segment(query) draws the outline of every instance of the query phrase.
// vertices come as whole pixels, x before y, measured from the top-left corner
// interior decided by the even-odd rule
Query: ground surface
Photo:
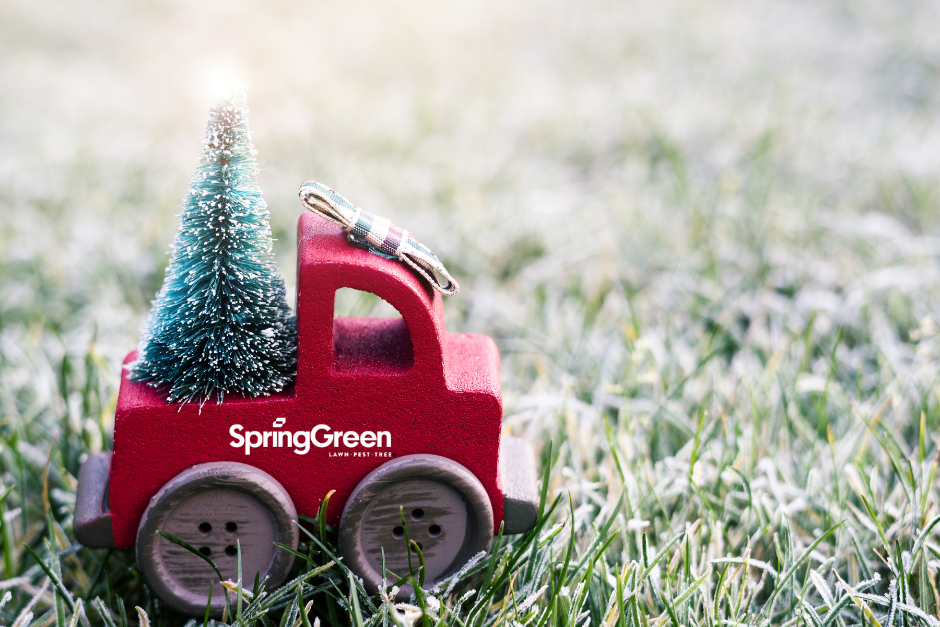
[[[132,557],[73,547],[74,480],[83,455],[107,447],[120,361],[133,346],[161,277],[179,203],[195,169],[213,84],[230,72],[251,84],[252,126],[283,273],[292,289],[298,185],[309,178],[326,182],[359,204],[408,227],[442,257],[463,288],[447,305],[449,328],[494,335],[502,351],[506,424],[555,461],[547,500],[562,499],[542,530],[542,551],[522,553],[535,537],[517,539],[453,592],[418,604],[448,624],[706,625],[733,624],[937,624],[939,551],[931,525],[940,510],[935,472],[940,430],[938,355],[940,348],[940,49],[938,4],[925,2],[541,1],[288,3],[233,1],[128,3],[0,0],[0,467],[5,487],[3,549],[7,600],[0,622],[48,624],[87,615],[94,624],[140,605],[157,625],[183,622],[154,604],[136,578]],[[360,598],[350,614],[347,578],[335,566],[300,586],[313,622],[390,621],[376,600]],[[299,621],[295,587],[284,589],[270,620]],[[24,543],[63,581],[57,590]],[[264,608],[256,601],[239,619],[250,624]],[[62,563],[51,557],[49,512]],[[347,310],[366,311],[373,303],[345,301]],[[308,572],[329,557],[313,550]]]

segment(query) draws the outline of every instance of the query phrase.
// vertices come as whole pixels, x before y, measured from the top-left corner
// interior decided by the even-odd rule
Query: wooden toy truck
[[[113,451],[90,456],[80,471],[74,528],[77,539],[88,547],[136,547],[138,563],[147,584],[166,603],[184,613],[199,615],[206,610],[210,582],[218,578],[204,561],[155,533],[160,530],[181,538],[212,559],[226,579],[236,579],[236,539],[241,545],[244,580],[269,577],[269,589],[284,581],[295,557],[273,543],[298,546],[298,514],[315,517],[321,500],[334,489],[327,513],[328,523],[338,526],[340,550],[346,563],[374,594],[381,583],[381,552],[383,548],[390,583],[409,572],[400,508],[404,511],[408,534],[422,548],[427,587],[448,577],[476,553],[488,548],[501,523],[508,534],[525,532],[535,524],[537,497],[534,453],[522,440],[501,435],[502,415],[498,350],[490,337],[446,332],[441,296],[402,265],[350,245],[343,229],[308,211],[298,221],[298,371],[295,385],[282,393],[257,399],[227,398],[222,404],[171,404],[154,388],[122,378],[115,418]],[[334,318],[334,293],[344,287],[375,293],[397,308],[402,318]],[[213,612],[220,613],[224,603],[221,593],[212,595]]]

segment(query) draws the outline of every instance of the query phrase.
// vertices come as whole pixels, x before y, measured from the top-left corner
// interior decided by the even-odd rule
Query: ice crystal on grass
[[[220,402],[227,392],[255,397],[283,390],[295,377],[296,353],[296,325],[287,304],[284,284],[274,261],[268,210],[256,181],[258,170],[248,128],[248,108],[244,87],[233,83],[228,92],[212,106],[204,144],[204,152],[181,212],[179,226],[164,284],[157,296],[141,341],[138,358],[131,366],[133,379],[166,390],[170,401],[204,401],[214,398]]]

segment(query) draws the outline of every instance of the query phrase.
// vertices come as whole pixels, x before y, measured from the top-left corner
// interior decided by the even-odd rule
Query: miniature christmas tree
[[[258,170],[248,128],[247,99],[243,85],[231,84],[228,94],[212,105],[202,155],[190,189],[183,202],[178,231],[163,286],[155,299],[136,360],[130,367],[132,380],[146,382],[167,392],[171,402],[205,401],[213,397],[220,403],[227,392],[253,397],[267,395],[285,388],[294,379],[296,371],[296,326],[287,304],[284,284],[274,261],[268,210],[256,181]]]

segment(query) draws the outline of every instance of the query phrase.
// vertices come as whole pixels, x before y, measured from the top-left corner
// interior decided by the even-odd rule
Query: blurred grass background
[[[164,269],[181,199],[195,170],[213,90],[229,74],[250,84],[251,123],[282,272],[293,290],[298,186],[304,179],[322,180],[367,209],[403,224],[442,258],[463,289],[446,303],[449,330],[489,333],[502,349],[506,425],[541,449],[553,438],[558,459],[550,491],[572,497],[571,537],[592,536],[592,521],[614,514],[621,537],[605,558],[615,570],[642,554],[642,532],[655,546],[692,525],[706,559],[751,552],[781,570],[822,530],[846,519],[814,566],[834,586],[834,571],[850,579],[866,559],[892,577],[890,550],[902,554],[938,511],[931,462],[938,449],[940,316],[940,37],[940,5],[931,2],[670,0],[656,3],[564,0],[335,2],[155,1],[149,3],[0,0],[0,419],[2,483],[17,486],[6,502],[7,578],[16,595],[1,613],[10,625],[45,576],[19,545],[37,547],[47,532],[41,490],[48,453],[50,498],[66,547],[78,465],[85,454],[107,447],[121,359],[133,348]],[[139,604],[147,595],[131,577],[94,578],[101,554],[74,552],[69,585],[86,597],[124,589]],[[923,547],[912,563],[919,589],[911,601],[935,617],[937,556]],[[689,622],[722,599],[714,577],[686,602]],[[755,591],[743,613],[724,620],[746,622],[766,597]],[[662,599],[653,592],[643,612],[665,617]],[[610,514],[622,487],[631,504]],[[864,549],[850,559],[853,536]]]

